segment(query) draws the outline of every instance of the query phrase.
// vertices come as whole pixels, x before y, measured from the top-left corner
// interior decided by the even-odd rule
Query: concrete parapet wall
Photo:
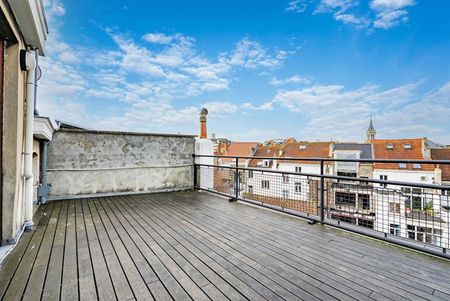
[[[190,136],[117,132],[66,130],[62,130],[55,133],[52,141],[49,145],[48,162],[48,178],[53,187],[49,199],[98,195],[109,195],[125,193],[141,193],[159,191],[169,191],[189,189],[193,187],[193,167],[194,137]]]

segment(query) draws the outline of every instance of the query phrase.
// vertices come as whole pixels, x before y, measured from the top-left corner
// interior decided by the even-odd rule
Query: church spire
[[[374,128],[372,118],[371,116],[370,119],[369,127],[366,132],[366,141],[369,143],[373,142],[374,138],[375,140],[376,130]]]

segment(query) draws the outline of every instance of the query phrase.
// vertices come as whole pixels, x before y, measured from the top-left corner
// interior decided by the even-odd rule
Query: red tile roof
[[[252,148],[255,149],[259,143],[257,142],[231,142],[228,147],[228,148],[224,153],[223,155],[228,156],[241,156],[239,157],[246,156],[252,156]],[[232,158],[219,158],[221,163],[223,164],[232,162]]]
[[[330,145],[334,142],[317,142],[299,141],[297,142],[289,143],[284,146],[283,151],[283,157],[313,158],[330,158]],[[310,161],[296,160],[294,161],[288,161],[290,162],[310,164],[320,164],[320,161]],[[282,162],[289,162],[287,161],[279,161]],[[329,162],[326,163],[329,164]]]
[[[422,147],[423,149],[424,138],[419,138],[415,139],[376,139],[373,141],[374,153],[374,159],[393,159],[404,160],[411,159],[424,160],[431,159],[424,157]],[[413,164],[407,164],[405,168],[400,168],[399,163],[375,163],[375,169],[409,170],[434,171],[434,166],[430,164],[421,164],[421,168],[417,169],[413,168]],[[412,148],[405,148],[405,144],[409,144]],[[392,145],[392,148],[388,149],[388,145]]]
[[[276,159],[279,155],[283,145],[281,144],[274,144],[272,145],[259,145],[254,155],[254,157],[272,157]],[[262,161],[263,160],[255,159],[251,159],[249,163],[249,167],[257,167],[257,163]],[[270,161],[269,167],[273,167],[272,166],[273,161]]]
[[[307,164],[321,164],[317,161],[291,160],[281,160],[285,157],[302,158],[330,158],[330,146],[333,142],[313,142],[289,140],[282,144],[267,145],[263,146],[259,146],[254,156],[257,157],[272,157],[280,162],[304,163]],[[250,167],[257,167],[257,163],[262,160],[252,159],[249,164]],[[269,167],[273,166],[271,160]]]
[[[448,149],[432,149],[431,152],[431,156],[433,160],[450,160],[450,148],[446,148]],[[450,181],[450,165],[448,164],[442,164],[439,166],[442,172],[442,181]]]

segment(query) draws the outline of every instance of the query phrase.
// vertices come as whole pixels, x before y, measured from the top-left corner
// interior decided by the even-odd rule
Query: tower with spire
[[[369,127],[366,132],[366,142],[369,143],[373,142],[374,138],[375,140],[376,130],[374,128],[373,124],[372,117],[370,117],[370,122]]]

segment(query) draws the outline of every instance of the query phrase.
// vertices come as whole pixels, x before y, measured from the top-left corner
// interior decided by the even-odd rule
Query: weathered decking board
[[[53,202],[39,209],[35,217],[35,231],[25,233],[13,252],[7,257],[0,269],[0,299],[9,300],[114,300],[375,300],[450,300],[450,262],[320,225],[310,225],[299,219],[266,210],[237,203],[229,203],[224,199],[207,193],[181,192]]]

